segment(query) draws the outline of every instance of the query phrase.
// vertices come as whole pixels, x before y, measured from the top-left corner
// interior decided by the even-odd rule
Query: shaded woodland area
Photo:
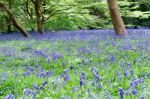
[[[49,0],[1,0],[0,3],[0,8],[1,10],[0,15],[1,19],[0,20],[1,24],[0,29],[1,32],[6,32],[10,33],[14,31],[19,30],[24,36],[28,36],[27,30],[28,31],[36,31],[36,30],[43,35],[45,30],[53,31],[58,30],[68,30],[89,29],[111,28],[115,27],[114,28],[117,34],[123,34],[121,33],[127,34],[124,27],[138,27],[138,26],[145,27],[149,27],[149,20],[150,16],[149,9],[149,2],[145,0],[133,1],[135,0],[108,0],[107,2],[102,0],[75,0],[77,1],[69,0],[64,1],[62,0],[55,0],[57,1]],[[124,20],[125,26],[123,24],[123,22],[120,16],[122,16],[123,20]],[[141,21],[143,20],[144,22]]]

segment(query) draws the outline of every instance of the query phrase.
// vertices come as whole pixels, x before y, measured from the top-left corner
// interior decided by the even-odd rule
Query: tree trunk
[[[125,28],[124,23],[121,16],[117,2],[117,0],[107,0],[108,6],[110,13],[110,17],[111,17],[114,28],[115,31],[117,35],[124,35],[122,36],[127,35],[127,32]]]
[[[39,33],[44,34],[43,25],[42,17],[41,8],[41,0],[34,0],[36,1],[33,0],[32,1],[34,5],[36,15],[37,19],[37,29]]]
[[[8,16],[5,17],[7,26],[7,32],[10,33],[12,32],[12,22],[10,17]]]
[[[29,34],[28,33],[17,21],[11,10],[7,8],[4,4],[0,2],[0,9],[1,9],[6,12],[11,19],[11,20],[13,24],[23,35],[23,36],[27,37]]]
[[[10,17],[8,17],[10,16],[6,17],[7,27],[7,32],[10,33],[12,32],[12,25],[13,25]],[[8,6],[11,11],[12,8],[13,0],[9,0],[8,2]]]

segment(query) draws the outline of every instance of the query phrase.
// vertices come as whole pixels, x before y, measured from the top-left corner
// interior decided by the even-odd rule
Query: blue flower
[[[140,99],[145,99],[144,95],[142,95]]]
[[[81,72],[80,79],[81,80],[85,80],[86,76],[84,72]]]
[[[124,90],[120,87],[119,86],[118,92],[121,97],[124,96]]]
[[[112,99],[109,92],[107,90],[106,93],[106,99]]]
[[[15,99],[15,96],[12,94],[8,95],[4,98],[7,99]]]
[[[83,81],[80,81],[79,83],[81,88],[83,85]]]
[[[132,93],[133,95],[137,95],[137,90],[134,88],[133,87]]]
[[[35,84],[32,85],[35,90],[39,91],[41,89]]]
[[[70,75],[66,75],[64,78],[64,81],[66,81],[70,79]]]
[[[134,71],[132,69],[130,72],[131,77],[132,76],[134,75]]]
[[[126,96],[130,94],[130,89],[126,89],[125,94]]]
[[[76,87],[74,85],[72,88],[72,92],[75,93],[76,91]]]
[[[32,94],[32,90],[31,90],[27,88],[26,87],[23,91],[23,95],[28,96],[30,96]]]

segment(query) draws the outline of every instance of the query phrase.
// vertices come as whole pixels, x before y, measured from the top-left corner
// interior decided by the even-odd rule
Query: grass
[[[143,96],[148,99],[150,90],[149,88],[150,78],[150,40],[150,35],[149,30],[128,30],[130,35],[124,38],[115,36],[112,31],[104,31],[99,30],[95,31],[85,31],[65,32],[53,34],[54,33],[48,33],[43,36],[32,34],[31,37],[26,39],[14,36],[10,37],[5,35],[1,35],[0,38],[3,37],[0,42],[0,99],[2,99],[11,94],[17,99],[25,97],[25,99],[70,99],[109,99],[110,96],[113,99],[121,99],[118,91],[119,87],[123,89],[123,95],[124,99],[139,99]],[[135,95],[133,90],[136,90]],[[82,77],[84,73],[85,78]],[[83,85],[79,83],[82,81]],[[4,39],[4,36],[8,39]],[[132,81],[133,85],[130,85]],[[144,78],[144,81],[141,80]]]

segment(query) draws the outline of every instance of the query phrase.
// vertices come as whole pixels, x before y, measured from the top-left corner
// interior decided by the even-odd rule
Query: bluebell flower
[[[74,85],[72,88],[72,93],[75,93],[76,91],[76,87]]]
[[[124,90],[120,87],[119,86],[118,92],[121,97],[125,96],[124,95]]]
[[[100,79],[100,76],[99,75],[95,73],[94,76],[97,83]]]
[[[116,61],[116,59],[115,55],[111,55],[110,58],[110,62],[112,62]]]
[[[126,96],[130,94],[130,89],[126,89],[125,94]]]
[[[144,83],[145,79],[144,77],[141,77],[140,81],[142,82],[140,83]]]
[[[55,60],[63,58],[63,56],[59,54],[55,53],[53,53],[52,56],[53,60],[55,61]]]
[[[127,69],[128,67],[130,69],[132,66],[129,62],[127,65]]]
[[[66,96],[64,97],[62,98],[64,99],[71,99],[70,96]]]
[[[31,76],[29,75],[31,74],[30,71],[26,71],[21,75],[25,77]]]
[[[48,84],[48,81],[46,81],[41,85],[44,86]]]
[[[124,73],[124,77],[128,77],[128,72],[126,71],[124,71],[123,75]]]
[[[87,75],[83,72],[81,72],[80,79],[81,80],[85,80],[86,76]]]
[[[38,92],[34,91],[32,92],[33,98],[34,99],[36,99],[37,93]]]
[[[133,76],[134,75],[134,71],[132,70],[130,70],[130,75]]]
[[[132,90],[132,94],[135,95],[137,95],[137,91],[134,87]]]
[[[18,77],[19,74],[17,72],[12,74],[15,75],[13,76]]]
[[[81,79],[79,83],[80,85],[81,88],[83,85],[83,81]]]
[[[36,75],[39,77],[44,78],[46,77],[46,73],[44,72],[40,72]]]
[[[30,66],[27,66],[27,70],[31,72],[35,71],[34,70],[34,68]]]
[[[65,69],[63,73],[63,74],[67,75],[69,71],[69,69]]]
[[[145,96],[143,94],[140,99],[145,99]]]
[[[12,94],[10,94],[6,96],[5,99],[15,99],[15,96]]]
[[[70,79],[70,75],[66,75],[64,78],[64,81],[66,81]]]
[[[32,85],[35,90],[39,91],[41,89],[35,84]]]
[[[46,76],[49,77],[53,76],[53,71],[52,70],[50,71],[46,71]]]
[[[109,92],[107,90],[106,93],[106,99],[112,99]]]
[[[27,88],[26,87],[23,91],[23,95],[28,96],[30,96],[32,94],[32,90],[31,90]]]
[[[43,69],[40,65],[38,68],[38,72],[43,72]]]
[[[98,83],[96,86],[99,88],[102,88],[102,84]]]

